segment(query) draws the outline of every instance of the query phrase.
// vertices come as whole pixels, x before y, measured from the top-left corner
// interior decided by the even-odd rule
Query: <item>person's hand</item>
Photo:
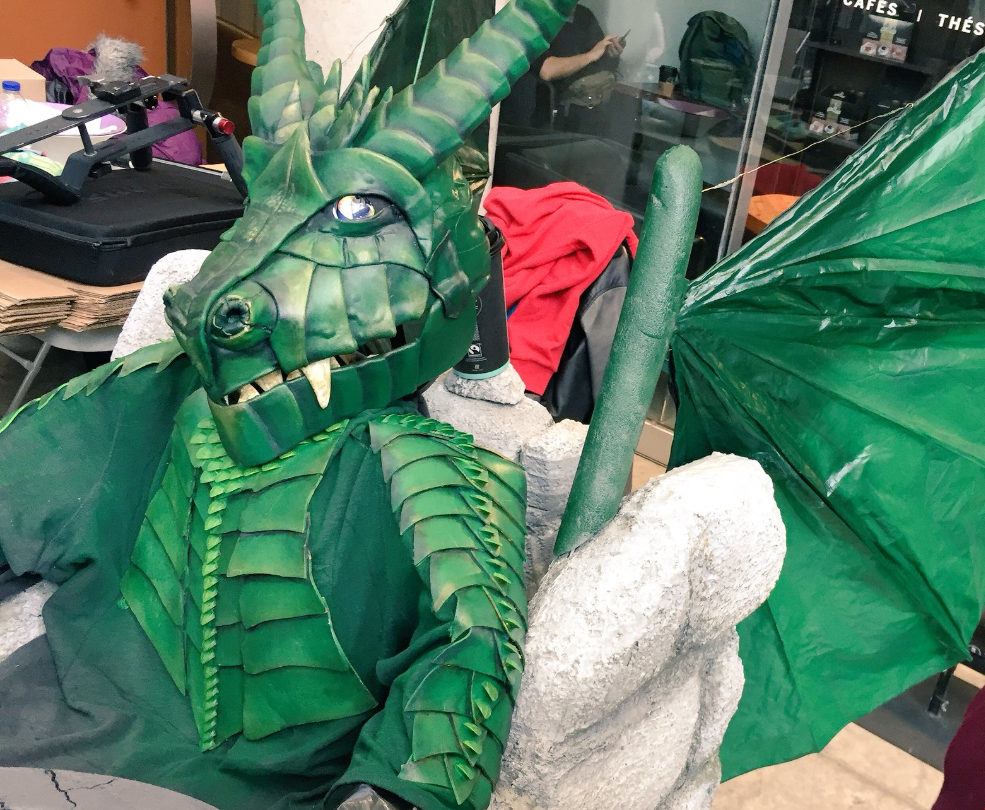
[[[598,42],[589,53],[593,62],[599,60],[604,56],[618,56],[622,54],[624,48],[624,44],[621,37],[617,35],[608,35]]]
[[[612,41],[607,48],[606,51],[609,56],[618,57],[622,55],[626,45],[626,39],[622,36],[611,36]]]

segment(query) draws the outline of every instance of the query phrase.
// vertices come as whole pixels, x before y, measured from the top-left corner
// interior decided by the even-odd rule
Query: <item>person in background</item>
[[[594,14],[586,7],[577,5],[546,53],[534,66],[542,80],[558,83],[561,90],[583,75],[600,70],[616,70],[625,45],[625,39],[619,35],[606,35]]]
[[[585,108],[568,102],[569,90],[580,81],[592,82],[600,74],[606,74],[609,79],[602,79],[602,84],[614,85],[616,72],[625,44],[625,36],[606,35],[594,14],[588,8],[578,5],[573,11],[546,53],[532,63],[531,68],[516,84],[512,92],[504,101],[502,107],[502,120],[506,125],[530,129],[556,128],[584,132],[599,116],[584,115]],[[560,114],[555,122],[552,114],[552,105]]]

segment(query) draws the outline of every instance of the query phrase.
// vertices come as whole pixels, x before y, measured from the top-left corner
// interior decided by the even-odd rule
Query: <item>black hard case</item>
[[[155,160],[147,172],[120,168],[87,183],[82,201],[65,207],[47,202],[42,194],[19,182],[0,184],[0,259],[70,280],[97,286],[117,286],[143,280],[153,263],[170,252],[187,248],[213,249],[220,237],[242,214],[244,202],[232,183],[217,173],[185,165]]]

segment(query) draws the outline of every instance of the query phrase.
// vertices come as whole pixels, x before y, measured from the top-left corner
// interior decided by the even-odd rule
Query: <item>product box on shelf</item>
[[[874,14],[868,14],[863,24],[863,38],[860,49],[862,55],[879,57],[905,63],[913,35],[914,23],[894,17],[882,16]]]

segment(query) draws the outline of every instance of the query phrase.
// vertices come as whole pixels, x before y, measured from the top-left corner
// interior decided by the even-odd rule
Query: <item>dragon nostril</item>
[[[277,310],[276,303],[268,291],[253,282],[245,281],[220,297],[211,310],[207,320],[209,337],[223,348],[234,351],[243,351],[249,349],[265,339],[272,332],[277,321]]]
[[[251,327],[251,314],[249,304],[241,299],[237,298],[228,298],[219,304],[213,317],[213,325],[216,331],[227,337],[233,337],[242,333]]]

